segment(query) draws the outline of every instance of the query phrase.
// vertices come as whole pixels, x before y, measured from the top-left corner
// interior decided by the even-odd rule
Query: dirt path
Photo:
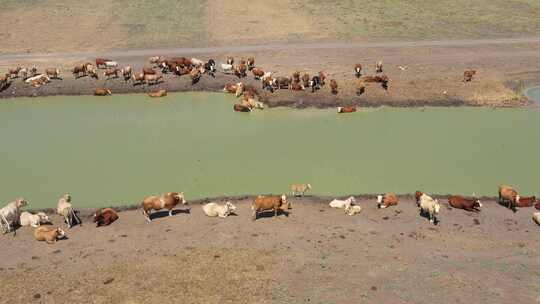
[[[299,50],[326,49],[324,50],[339,49],[387,48],[431,47],[455,47],[472,46],[495,45],[521,44],[526,43],[540,43],[540,37],[523,37],[519,38],[482,39],[470,40],[425,41],[402,41],[380,42],[353,43],[339,42],[320,43],[276,44],[234,46],[205,47],[199,48],[164,48],[148,49],[120,50],[100,52],[42,53],[20,54],[8,54],[0,55],[0,61],[8,61],[25,59],[26,60],[61,59],[68,58],[102,57],[109,57],[122,58],[138,56],[154,56],[157,54],[201,54],[224,53],[238,53],[268,51]]]
[[[50,245],[34,241],[30,228],[20,228],[16,237],[0,235],[0,303],[166,303],[182,299],[182,303],[464,303],[534,303],[540,299],[540,240],[537,225],[530,219],[534,208],[521,209],[515,214],[492,201],[484,201],[482,213],[468,213],[461,210],[449,209],[443,200],[440,225],[434,226],[419,215],[415,202],[404,198],[396,208],[378,210],[373,199],[358,199],[358,204],[364,208],[359,216],[350,217],[327,205],[329,198],[292,198],[293,207],[289,216],[267,217],[251,222],[250,199],[232,200],[238,207],[237,215],[222,219],[205,217],[199,204],[191,203],[191,213],[178,213],[172,217],[157,217],[151,224],[147,224],[138,210],[121,212],[119,221],[112,226],[96,229],[85,214],[84,225],[67,231],[69,239]],[[54,216],[54,225],[61,225],[61,220]]]

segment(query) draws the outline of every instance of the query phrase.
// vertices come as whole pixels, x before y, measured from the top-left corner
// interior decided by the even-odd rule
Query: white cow
[[[230,74],[234,73],[234,66],[231,64],[226,64],[222,63],[221,66],[222,72],[226,74]]]
[[[195,58],[191,58],[192,65],[195,66],[202,66],[200,65],[204,66],[205,62],[199,59]]]
[[[50,221],[48,217],[44,212],[40,212],[36,214],[33,214],[29,212],[23,212],[20,216],[20,225],[23,226],[30,226],[36,228],[40,226],[42,224],[50,223]]]
[[[421,215],[423,215],[428,214],[430,222],[436,224],[434,223],[438,222],[438,217],[440,209],[440,205],[437,199],[435,199],[435,200],[427,195],[423,194],[420,198],[419,200],[420,210]]]
[[[57,213],[62,216],[63,216],[65,221],[68,225],[69,229],[70,228],[74,225],[74,220],[78,223],[75,223],[76,224],[82,224],[82,222],[74,210],[71,203],[71,197],[70,195],[66,193],[59,199],[57,207]]]
[[[357,205],[350,205],[345,208],[345,213],[350,216],[352,216],[360,213],[362,209],[362,207]]]
[[[224,218],[236,210],[236,206],[235,206],[229,201],[224,205],[219,205],[216,203],[209,203],[202,206],[202,208],[204,212],[207,216],[214,217],[218,216]]]
[[[40,74],[35,76],[27,78],[26,77],[25,83],[31,83],[36,80],[43,79],[45,83],[46,82],[50,82],[50,77],[44,74]]]
[[[18,198],[17,200],[8,204],[0,210],[0,225],[4,234],[13,231],[15,233],[15,225],[19,224],[20,219],[21,209],[29,204],[24,198]]]
[[[113,61],[106,61],[105,64],[106,67],[109,68],[117,68],[119,66],[118,63],[119,62]]]
[[[329,204],[330,207],[335,208],[339,208],[343,209],[349,207],[350,205],[355,203],[355,199],[352,196],[345,200],[340,200],[336,199],[332,200]]]

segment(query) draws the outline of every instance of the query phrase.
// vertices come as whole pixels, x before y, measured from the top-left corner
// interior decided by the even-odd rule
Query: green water
[[[334,109],[316,110],[268,109],[247,114],[232,112],[233,97],[224,94],[178,93],[158,100],[142,95],[121,95],[106,97],[76,96],[5,100],[0,103],[0,136],[2,140],[0,180],[0,202],[7,202],[19,196],[27,197],[34,208],[55,206],[58,196],[69,191],[78,206],[96,206],[137,203],[146,195],[172,191],[185,191],[188,199],[225,195],[287,192],[291,183],[310,182],[314,194],[331,195],[391,191],[408,194],[420,188],[429,193],[454,193],[495,195],[498,183],[514,184],[524,193],[538,193],[540,166],[538,160],[540,111],[531,109],[438,108],[416,109],[377,108],[346,115],[337,115]]]

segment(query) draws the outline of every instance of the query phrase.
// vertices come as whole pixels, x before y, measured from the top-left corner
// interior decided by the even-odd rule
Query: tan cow
[[[56,243],[57,240],[65,238],[65,232],[60,228],[56,228],[48,226],[41,226],[37,228],[36,228],[34,232],[34,236],[37,241],[44,241],[48,244],[52,244]]]
[[[273,211],[276,218],[279,211],[285,211],[292,208],[285,195],[279,196],[258,196],[253,200],[252,205],[252,209],[253,213],[252,220],[257,220],[258,214],[267,211]]]
[[[110,89],[102,88],[96,88],[94,91],[94,95],[97,96],[103,96],[112,95],[112,91]]]

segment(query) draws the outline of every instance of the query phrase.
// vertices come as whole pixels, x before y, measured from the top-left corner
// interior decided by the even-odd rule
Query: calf
[[[103,209],[98,209],[94,214],[93,218],[93,222],[96,223],[96,227],[105,226],[107,226],[111,224],[119,218],[119,217],[117,213],[114,209],[109,208],[105,208]]]
[[[151,222],[150,212],[153,210],[158,210],[165,209],[169,210],[169,216],[172,216],[172,210],[179,204],[188,204],[184,197],[184,192],[169,192],[159,196],[151,196],[144,199],[142,203],[142,212],[147,221]]]
[[[37,241],[44,241],[48,244],[52,244],[56,243],[57,240],[65,238],[65,232],[60,228],[56,228],[44,226],[39,226],[34,232],[34,236]]]
[[[279,211],[285,212],[287,209],[291,209],[291,206],[287,199],[285,195],[280,196],[258,196],[253,200],[251,208],[253,212],[252,220],[257,220],[258,214],[267,211],[273,211],[276,218]],[[284,213],[287,215],[289,213]]]
[[[453,195],[448,198],[448,201],[450,205],[454,208],[461,209],[468,211],[480,212],[480,208],[482,207],[481,201],[476,198],[466,198],[462,196],[458,195]]]

